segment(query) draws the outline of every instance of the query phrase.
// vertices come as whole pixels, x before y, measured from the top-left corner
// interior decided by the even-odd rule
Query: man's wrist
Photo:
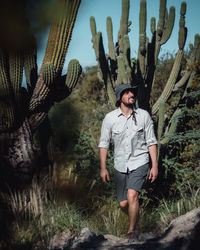
[[[158,163],[154,163],[153,165],[152,163],[152,168],[157,168],[158,170]]]

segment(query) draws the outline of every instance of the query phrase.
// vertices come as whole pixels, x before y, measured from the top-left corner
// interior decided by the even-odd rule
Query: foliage
[[[84,179],[88,180],[88,184],[89,183],[94,180],[95,182],[95,190],[98,190],[99,195],[103,195],[107,194],[112,195],[114,192],[114,186],[113,177],[114,173],[113,168],[113,152],[112,148],[108,154],[107,161],[107,168],[109,172],[112,181],[107,183],[106,185],[102,183],[102,181],[100,177],[100,164],[99,157],[96,155],[92,145],[95,141],[92,141],[91,135],[85,132],[85,133],[80,134],[80,136],[77,144],[74,149],[76,154],[76,156],[75,154],[76,164],[74,168],[74,173],[75,173],[79,176],[80,176]],[[103,186],[103,189],[100,188]]]
[[[180,195],[179,189],[186,192],[189,190],[185,190],[185,183],[187,182],[194,187],[199,188],[199,179],[200,181],[199,169],[200,139],[200,132],[199,127],[200,119],[199,110],[200,106],[199,69],[198,67],[192,83],[190,88],[185,94],[184,100],[182,103],[182,108],[180,114],[176,117],[179,121],[178,129],[176,133],[172,134],[169,138],[169,142],[167,147],[163,147],[162,157],[163,163],[164,168],[162,173],[164,179],[168,184],[168,188],[162,187],[168,194],[172,194],[176,193]]]

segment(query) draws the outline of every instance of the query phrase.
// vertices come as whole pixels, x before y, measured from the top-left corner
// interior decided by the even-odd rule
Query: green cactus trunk
[[[0,144],[5,146],[0,148],[0,159],[5,167],[5,173],[4,177],[7,176],[7,182],[12,175],[15,181],[16,176],[32,176],[35,166],[35,155],[33,137],[34,132],[39,131],[40,136],[45,133],[44,125],[50,126],[48,119],[48,112],[54,103],[62,100],[70,94],[76,85],[81,72],[81,66],[77,60],[71,60],[68,67],[67,75],[62,76],[62,71],[74,24],[81,0],[56,0],[55,9],[44,59],[38,77],[36,53],[37,51],[35,40],[28,29],[24,1],[22,0],[18,1],[12,6],[8,0],[7,7],[8,12],[6,16],[9,20],[9,9],[20,9],[18,19],[14,20],[13,26],[21,33],[17,34],[16,40],[8,38],[13,37],[12,30],[10,35],[1,39],[8,39],[7,42],[0,42],[0,136]],[[24,69],[27,83],[27,89],[22,86],[23,69]],[[43,153],[48,151],[43,149],[48,146],[47,144],[49,140],[45,140],[45,145],[41,142],[41,149]]]

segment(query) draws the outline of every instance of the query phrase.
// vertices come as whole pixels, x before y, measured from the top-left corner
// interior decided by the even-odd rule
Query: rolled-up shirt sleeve
[[[111,137],[111,123],[109,118],[108,115],[106,115],[102,123],[101,134],[98,147],[105,148],[109,148],[110,141]]]
[[[154,129],[153,121],[152,120],[148,112],[147,112],[145,124],[145,134],[146,142],[148,147],[152,145],[157,144],[157,140],[155,136]]]

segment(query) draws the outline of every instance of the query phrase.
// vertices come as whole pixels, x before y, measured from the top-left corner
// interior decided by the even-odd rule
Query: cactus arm
[[[110,78],[109,79],[109,80],[107,84],[107,92],[109,99],[110,102],[113,108],[117,107],[115,106],[116,102],[116,99],[114,91],[111,83]]]
[[[174,92],[178,91],[179,89],[185,85],[189,78],[191,74],[191,71],[187,71],[184,75],[175,85],[173,91]]]
[[[30,112],[34,112],[36,110],[43,104],[44,104],[44,100],[45,100],[50,91],[49,87],[46,85],[42,77],[40,75],[36,84],[36,88],[35,88],[31,97],[30,103],[29,104],[29,108]],[[45,69],[45,64],[43,66]]]
[[[57,0],[56,3],[56,18],[53,23],[51,27],[47,45],[43,63],[42,65],[47,62],[52,62],[56,69],[56,72],[61,72],[62,70],[65,58],[70,41],[72,33],[72,31],[75,21],[80,3],[82,1],[78,0],[73,0],[75,1],[67,0]]]
[[[16,52],[9,53],[9,69],[10,79],[12,87],[12,89],[14,97],[16,104],[17,105],[19,105],[20,99],[20,92],[22,83],[23,69],[23,58],[20,51],[14,51]]]
[[[130,5],[129,0],[122,0],[122,13],[120,23],[120,33],[122,37],[128,33],[128,27],[130,23],[128,25],[129,11]]]
[[[54,83],[56,76],[56,71],[54,65],[51,63],[45,63],[42,68],[42,78],[44,82],[47,86],[48,87],[49,87]]]
[[[160,149],[161,143],[160,145],[161,137],[163,132],[165,120],[165,103],[163,99],[161,97],[159,107],[158,122],[157,136],[158,142],[158,156],[157,156],[159,160],[159,155]]]
[[[141,0],[140,2],[140,6],[139,23],[139,50],[142,55],[145,55],[146,49],[146,0]]]
[[[76,17],[81,0],[70,1],[72,0],[56,0],[56,19],[54,19],[51,27],[48,41],[44,58],[41,68],[40,73],[29,104],[29,110],[31,114],[30,119],[30,124],[33,130],[34,129],[39,126],[46,117],[50,108],[55,101],[59,101],[64,99],[71,93],[71,89],[77,84],[77,78],[71,74],[71,82],[69,81],[70,77],[67,78],[67,82],[65,82],[66,76],[61,77],[61,74],[67,50],[71,37],[72,31]],[[66,83],[72,85],[70,90]]]
[[[123,83],[127,83],[127,77],[126,73],[125,66],[123,58],[123,56],[119,56],[117,57],[118,65],[118,78],[117,80],[118,84]]]
[[[138,54],[138,58],[139,64],[139,68],[142,78],[144,79],[146,71],[146,64],[145,66],[146,59],[145,55],[142,55],[139,51]]]
[[[155,17],[152,17],[151,20],[151,27],[150,25],[152,35],[155,33],[156,29],[156,21]]]
[[[146,70],[146,50],[146,0],[141,0],[140,2],[140,6],[139,23],[139,43],[138,56],[140,72],[143,79],[145,78]]]
[[[160,41],[163,34],[163,29],[165,24],[165,20],[166,6],[166,0],[160,0],[159,16],[159,19],[157,27],[157,40]]]
[[[195,38],[196,36],[199,42],[196,52],[196,62],[199,62],[200,60],[200,37],[197,33],[195,36]]]
[[[107,93],[112,106],[114,107],[115,105],[115,97],[111,75],[109,68],[109,66],[106,57],[103,44],[102,34],[103,33],[99,32],[97,34],[97,48],[99,57],[97,58],[98,60],[99,67],[101,70],[101,71],[103,78],[104,83],[106,87]]]
[[[180,70],[181,65],[181,61],[183,57],[183,51],[181,50],[179,50],[176,55],[176,56],[169,78],[163,91],[161,95],[153,106],[152,109],[152,114],[156,114],[158,110],[160,101],[161,96],[165,102],[166,102],[170,95],[173,89],[177,78]]]
[[[97,35],[96,26],[95,18],[92,16],[90,18],[90,26],[92,35],[92,39],[93,38]]]
[[[189,65],[199,60],[198,55],[198,51],[200,51],[200,37],[197,33],[195,36],[194,46],[192,46],[192,51],[187,63],[187,65]],[[186,87],[186,91],[188,87],[189,87],[192,80],[191,79],[193,79],[193,73],[191,78],[192,69],[191,71],[190,68],[187,67],[186,72],[182,78],[176,83],[173,91],[177,91],[179,89],[183,86],[185,85],[185,84],[188,80],[190,77],[189,83],[188,81],[188,86]],[[184,94],[183,97],[185,96]]]
[[[181,7],[180,13],[179,28],[179,32],[178,41],[179,49],[182,50],[184,49],[185,41],[186,43],[187,32],[187,28],[185,26],[185,20],[186,8],[187,6],[185,2],[182,2]]]
[[[107,84],[107,76],[109,68],[108,67],[108,63],[106,57],[103,43],[102,34],[103,33],[99,32],[97,34],[97,53],[98,57],[97,58],[99,67],[101,70],[103,78],[104,83]]]
[[[128,21],[129,15],[129,11],[130,5],[129,0],[122,0],[122,12],[120,22],[120,28],[118,34],[119,53],[121,55],[122,52],[123,54],[123,43],[122,39],[124,35],[127,35],[129,30],[128,31],[128,27],[130,24]]]
[[[167,100],[171,94],[174,88],[177,77],[181,67],[181,61],[183,57],[183,51],[187,34],[185,26],[185,18],[186,8],[186,4],[184,1],[181,5],[179,27],[179,35],[178,39],[179,51],[177,52],[173,67],[168,80],[162,94],[162,97],[166,102]],[[152,109],[152,114],[153,114],[157,113],[160,100],[159,101],[160,97],[153,106]]]
[[[167,7],[165,10],[165,17],[164,26],[164,30],[166,28],[169,16]]]
[[[175,17],[175,9],[172,5],[172,7],[170,7],[169,17],[168,17],[165,29],[164,30],[161,41],[160,40],[161,45],[165,44],[168,40],[171,35],[174,25]]]
[[[123,40],[124,53],[123,54],[124,64],[126,72],[127,82],[125,83],[131,84],[132,74],[131,76],[132,68],[131,70],[130,54],[130,44],[128,35],[124,35]]]
[[[11,91],[12,89],[11,84],[9,81],[8,75],[8,71],[6,65],[7,65],[6,61],[6,57],[4,53],[1,50],[0,52],[0,98],[0,129],[1,131],[5,131],[6,130],[14,125],[15,111],[13,100],[13,96]]]
[[[108,96],[112,106],[115,107],[115,100],[116,100],[113,87],[114,85],[114,79],[111,77],[115,78],[114,74],[116,73],[114,72],[116,67],[114,61],[116,61],[113,48],[112,26],[112,23],[110,18],[108,16],[107,21],[107,27],[108,39],[110,44],[109,48],[109,52],[111,60],[111,70],[109,69],[109,65],[106,57],[103,43],[102,34],[101,32],[96,33],[96,25],[94,17],[90,17],[90,25],[92,36],[93,47],[95,51],[96,58],[98,63],[98,78],[102,81],[104,82]]]
[[[113,30],[111,17],[107,17],[107,31],[108,43],[109,55],[110,59],[115,61],[116,59],[115,51],[114,47],[113,36]]]
[[[158,141],[160,141],[162,134],[163,131],[165,118],[164,119],[165,111],[165,102],[161,97],[159,107],[159,114],[158,112],[159,118],[158,124],[157,137]]]
[[[107,24],[106,22],[107,30],[108,44],[109,54],[110,68],[112,80],[112,81],[115,86],[115,81],[117,77],[116,68],[117,70],[117,61],[116,57],[114,44],[113,39],[113,32],[112,21],[111,17],[107,17]]]
[[[187,63],[187,65],[189,65],[193,63],[197,60],[198,62],[197,54],[198,56],[198,50],[200,50],[200,37],[199,35],[195,35],[194,47],[193,45],[192,47],[192,51]],[[186,72],[182,78],[176,83],[173,91],[177,91],[179,89],[183,86],[185,85],[189,78],[192,79],[193,79],[193,73],[191,78],[191,75],[192,71],[188,68]],[[186,91],[188,86],[189,88],[191,80],[189,80],[188,85],[186,88]],[[184,94],[183,97],[185,96]]]
[[[67,86],[70,90],[74,88],[75,88],[76,85],[78,81],[80,75],[82,71],[81,65],[80,64],[78,60],[74,59],[73,59],[69,61],[68,67],[66,80],[65,82]]]
[[[53,64],[54,63],[45,63],[42,68],[41,74],[37,84],[37,88],[35,88],[30,102],[29,108],[32,113],[40,107],[45,107],[45,110],[46,109],[50,108],[50,104],[54,101],[60,101],[69,95],[69,94],[76,85],[79,77],[81,73],[82,69],[79,63],[76,59],[74,59],[69,62],[68,68],[68,72],[67,77],[62,77],[60,81],[55,77],[57,77],[56,70]],[[52,95],[51,92],[52,88],[54,88],[54,92]],[[49,95],[51,94],[50,101],[49,99]],[[58,80],[59,82],[60,83],[56,84]],[[65,79],[65,83],[64,85],[64,81]]]
[[[34,38],[30,38],[33,40],[29,42],[31,43],[31,45],[30,47],[26,49],[23,56],[24,58],[24,68],[27,85],[28,90],[29,94],[30,95],[31,95],[36,84],[38,76],[37,69],[37,63],[36,46],[36,42]]]
[[[195,35],[194,44],[194,49],[196,53],[194,54],[196,54],[196,58],[195,58],[198,63],[200,59],[200,35],[198,34]]]
[[[97,37],[96,24],[95,19],[92,15],[90,18],[90,27],[92,35],[92,40],[93,46],[95,53],[97,59],[98,57],[97,42]]]
[[[169,123],[170,126],[168,131],[167,129],[164,136],[164,138],[159,142],[163,145],[168,143],[170,139],[175,133],[176,132],[179,120],[179,117],[181,113],[181,109],[178,108],[174,113]]]
[[[155,65],[157,62],[158,56],[160,51],[161,45],[161,41],[160,43],[163,34],[163,30],[165,25],[165,21],[166,5],[166,0],[160,0],[159,14],[159,18],[157,26],[156,37],[155,55],[154,54]]]

